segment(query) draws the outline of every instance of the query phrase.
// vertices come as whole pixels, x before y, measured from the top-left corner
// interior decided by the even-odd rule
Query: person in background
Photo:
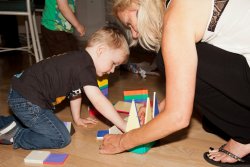
[[[157,140],[189,126],[193,110],[193,105],[197,106],[207,120],[230,137],[226,144],[217,149],[211,148],[208,152],[204,153],[204,158],[210,163],[219,166],[223,166],[250,165],[249,155],[250,151],[250,68],[250,14],[249,10],[250,4],[249,0],[178,0],[165,1],[159,0],[113,0],[113,13],[130,33],[133,40],[138,41],[145,49],[157,51],[161,48],[163,56],[159,58],[158,67],[165,73],[166,79],[166,96],[159,105],[160,114],[148,123],[139,128],[120,135],[106,135],[100,147],[100,153],[109,154],[119,153],[139,145],[151,142]]]
[[[79,126],[85,126],[88,124],[96,124],[96,120],[92,118],[81,118],[80,115],[81,110],[82,94],[85,94],[96,109],[120,129],[124,132],[126,123],[115,110],[112,104],[102,93],[97,84],[97,78],[107,74],[113,73],[116,67],[127,61],[129,54],[129,47],[123,32],[119,28],[112,26],[105,26],[97,31],[90,37],[84,50],[80,51],[72,51],[50,57],[39,62],[33,65],[19,74],[13,76],[11,87],[8,99],[9,105],[14,114],[9,116],[0,116],[0,144],[13,144],[14,148],[33,149],[43,149],[62,148],[69,144],[71,140],[69,132],[64,124],[53,112],[56,105],[66,98],[70,99],[70,106],[74,122]]]
[[[85,33],[85,28],[79,21],[75,15],[76,6],[75,5],[75,0],[45,0],[45,4],[42,16],[41,23],[41,30],[43,42],[43,49],[45,53],[44,55],[48,57],[69,51],[75,50],[79,50],[79,47],[78,42],[74,35],[74,30],[76,30],[81,38]]]

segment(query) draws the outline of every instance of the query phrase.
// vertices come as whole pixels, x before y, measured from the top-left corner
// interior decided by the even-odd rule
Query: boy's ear
[[[97,56],[99,56],[104,52],[105,48],[105,46],[103,45],[99,45],[97,48]]]

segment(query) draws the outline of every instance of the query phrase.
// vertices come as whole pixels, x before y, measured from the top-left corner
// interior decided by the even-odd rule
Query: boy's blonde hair
[[[147,49],[148,50],[159,51],[160,47],[161,47],[162,33],[163,18],[164,12],[164,8],[163,1],[161,0],[112,0],[112,10],[114,15],[118,18],[118,13],[123,11],[129,8],[133,4],[135,4],[139,6],[138,15],[137,26],[139,34],[139,42],[143,48]],[[131,33],[128,33],[130,37],[128,38],[131,39]]]
[[[124,53],[126,59],[127,59],[130,53],[129,47],[124,32],[120,29],[114,26],[104,26],[95,32],[91,35],[87,42],[87,47],[91,47],[98,44],[104,44],[113,49],[121,49]]]

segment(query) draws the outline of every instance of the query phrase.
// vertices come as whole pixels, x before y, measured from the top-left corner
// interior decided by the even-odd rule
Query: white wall
[[[79,20],[86,28],[86,32],[85,37],[81,38],[78,39],[83,40],[84,40],[90,36],[91,34],[102,26],[105,25],[106,19],[106,13],[105,0],[76,0],[77,10],[77,11],[76,15]]]
[[[107,13],[106,5],[108,0],[76,0],[76,15],[79,20],[86,28],[86,34],[84,37],[80,38],[77,33],[76,31],[75,35],[79,38],[78,39],[82,41],[87,39],[91,34],[102,26],[105,25],[106,21],[106,11]],[[19,29],[19,33],[25,33],[24,18],[22,17],[18,17]],[[39,34],[40,32],[40,28],[41,12],[37,12],[36,15],[37,16],[36,18],[38,30]]]

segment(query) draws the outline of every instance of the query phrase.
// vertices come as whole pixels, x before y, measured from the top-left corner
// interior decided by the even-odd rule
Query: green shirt
[[[64,17],[58,8],[58,4],[57,4],[56,0],[45,0],[45,5],[41,21],[41,24],[48,29],[54,31],[63,31],[73,33],[74,29],[74,28]],[[75,13],[75,0],[68,0],[68,3],[72,11]]]

